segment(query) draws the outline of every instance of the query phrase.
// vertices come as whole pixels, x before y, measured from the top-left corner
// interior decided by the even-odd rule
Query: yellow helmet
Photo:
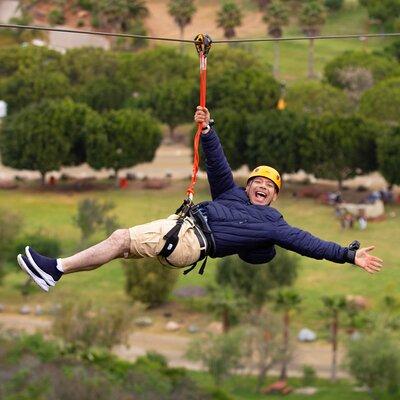
[[[254,169],[251,173],[248,178],[248,181],[252,178],[260,176],[266,178],[270,179],[273,183],[274,182],[278,190],[278,193],[281,188],[282,184],[281,178],[279,172],[273,168],[269,166],[266,166],[262,165],[264,166],[259,166]]]

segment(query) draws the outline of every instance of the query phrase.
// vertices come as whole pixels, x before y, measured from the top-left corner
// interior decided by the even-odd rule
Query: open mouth
[[[255,194],[257,199],[266,199],[267,195],[263,192],[257,191]]]

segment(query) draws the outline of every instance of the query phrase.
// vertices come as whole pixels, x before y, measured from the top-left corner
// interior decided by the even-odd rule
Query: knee
[[[129,251],[130,247],[130,236],[129,229],[117,229],[110,235],[108,239],[113,245],[113,246],[117,247],[122,251],[120,252],[125,252]]]

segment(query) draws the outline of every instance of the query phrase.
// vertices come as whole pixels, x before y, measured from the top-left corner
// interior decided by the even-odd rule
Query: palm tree
[[[242,21],[242,13],[240,9],[237,4],[233,1],[226,1],[222,6],[217,15],[217,27],[224,29],[224,36],[227,40],[236,36],[235,28],[241,25]]]
[[[336,381],[337,360],[338,340],[338,336],[339,326],[340,318],[339,320],[340,313],[346,309],[346,300],[344,296],[324,296],[322,299],[325,309],[323,315],[327,316],[330,320],[332,351],[331,381]]]
[[[275,300],[275,304],[277,309],[283,312],[283,352],[282,366],[280,376],[280,380],[287,380],[287,366],[289,359],[289,350],[290,328],[290,318],[292,312],[299,309],[299,306],[302,300],[301,296],[293,290],[288,290],[284,291],[279,291],[277,295]]]
[[[315,78],[314,65],[314,41],[313,37],[319,34],[324,23],[325,23],[326,15],[325,8],[320,0],[308,0],[303,6],[301,10],[299,19],[301,24],[302,30],[306,35],[310,37],[309,44],[308,67],[308,78],[312,79]]]
[[[114,31],[129,32],[133,20],[140,20],[150,15],[145,0],[100,0],[96,2],[95,11],[99,18],[100,26],[104,28],[108,28]]]
[[[278,0],[270,3],[265,12],[262,20],[268,24],[268,33],[271,37],[276,38],[282,38],[282,30],[283,26],[287,25],[289,21],[289,11],[287,5],[282,2],[282,1]],[[278,78],[279,74],[280,52],[280,43],[278,40],[274,42],[274,67],[273,69],[275,78]]]
[[[186,25],[190,24],[193,16],[196,11],[196,8],[194,4],[194,0],[170,0],[168,7],[168,12],[174,19],[180,30],[180,38],[183,39],[184,37],[184,30]],[[183,50],[183,43],[181,43],[181,53]]]

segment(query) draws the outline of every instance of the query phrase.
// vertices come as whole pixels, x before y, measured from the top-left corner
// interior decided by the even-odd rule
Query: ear
[[[275,190],[273,197],[271,201],[271,203],[275,202],[278,196],[278,192]]]
[[[246,185],[245,190],[248,195],[248,189],[249,191],[252,181],[251,179]]]

